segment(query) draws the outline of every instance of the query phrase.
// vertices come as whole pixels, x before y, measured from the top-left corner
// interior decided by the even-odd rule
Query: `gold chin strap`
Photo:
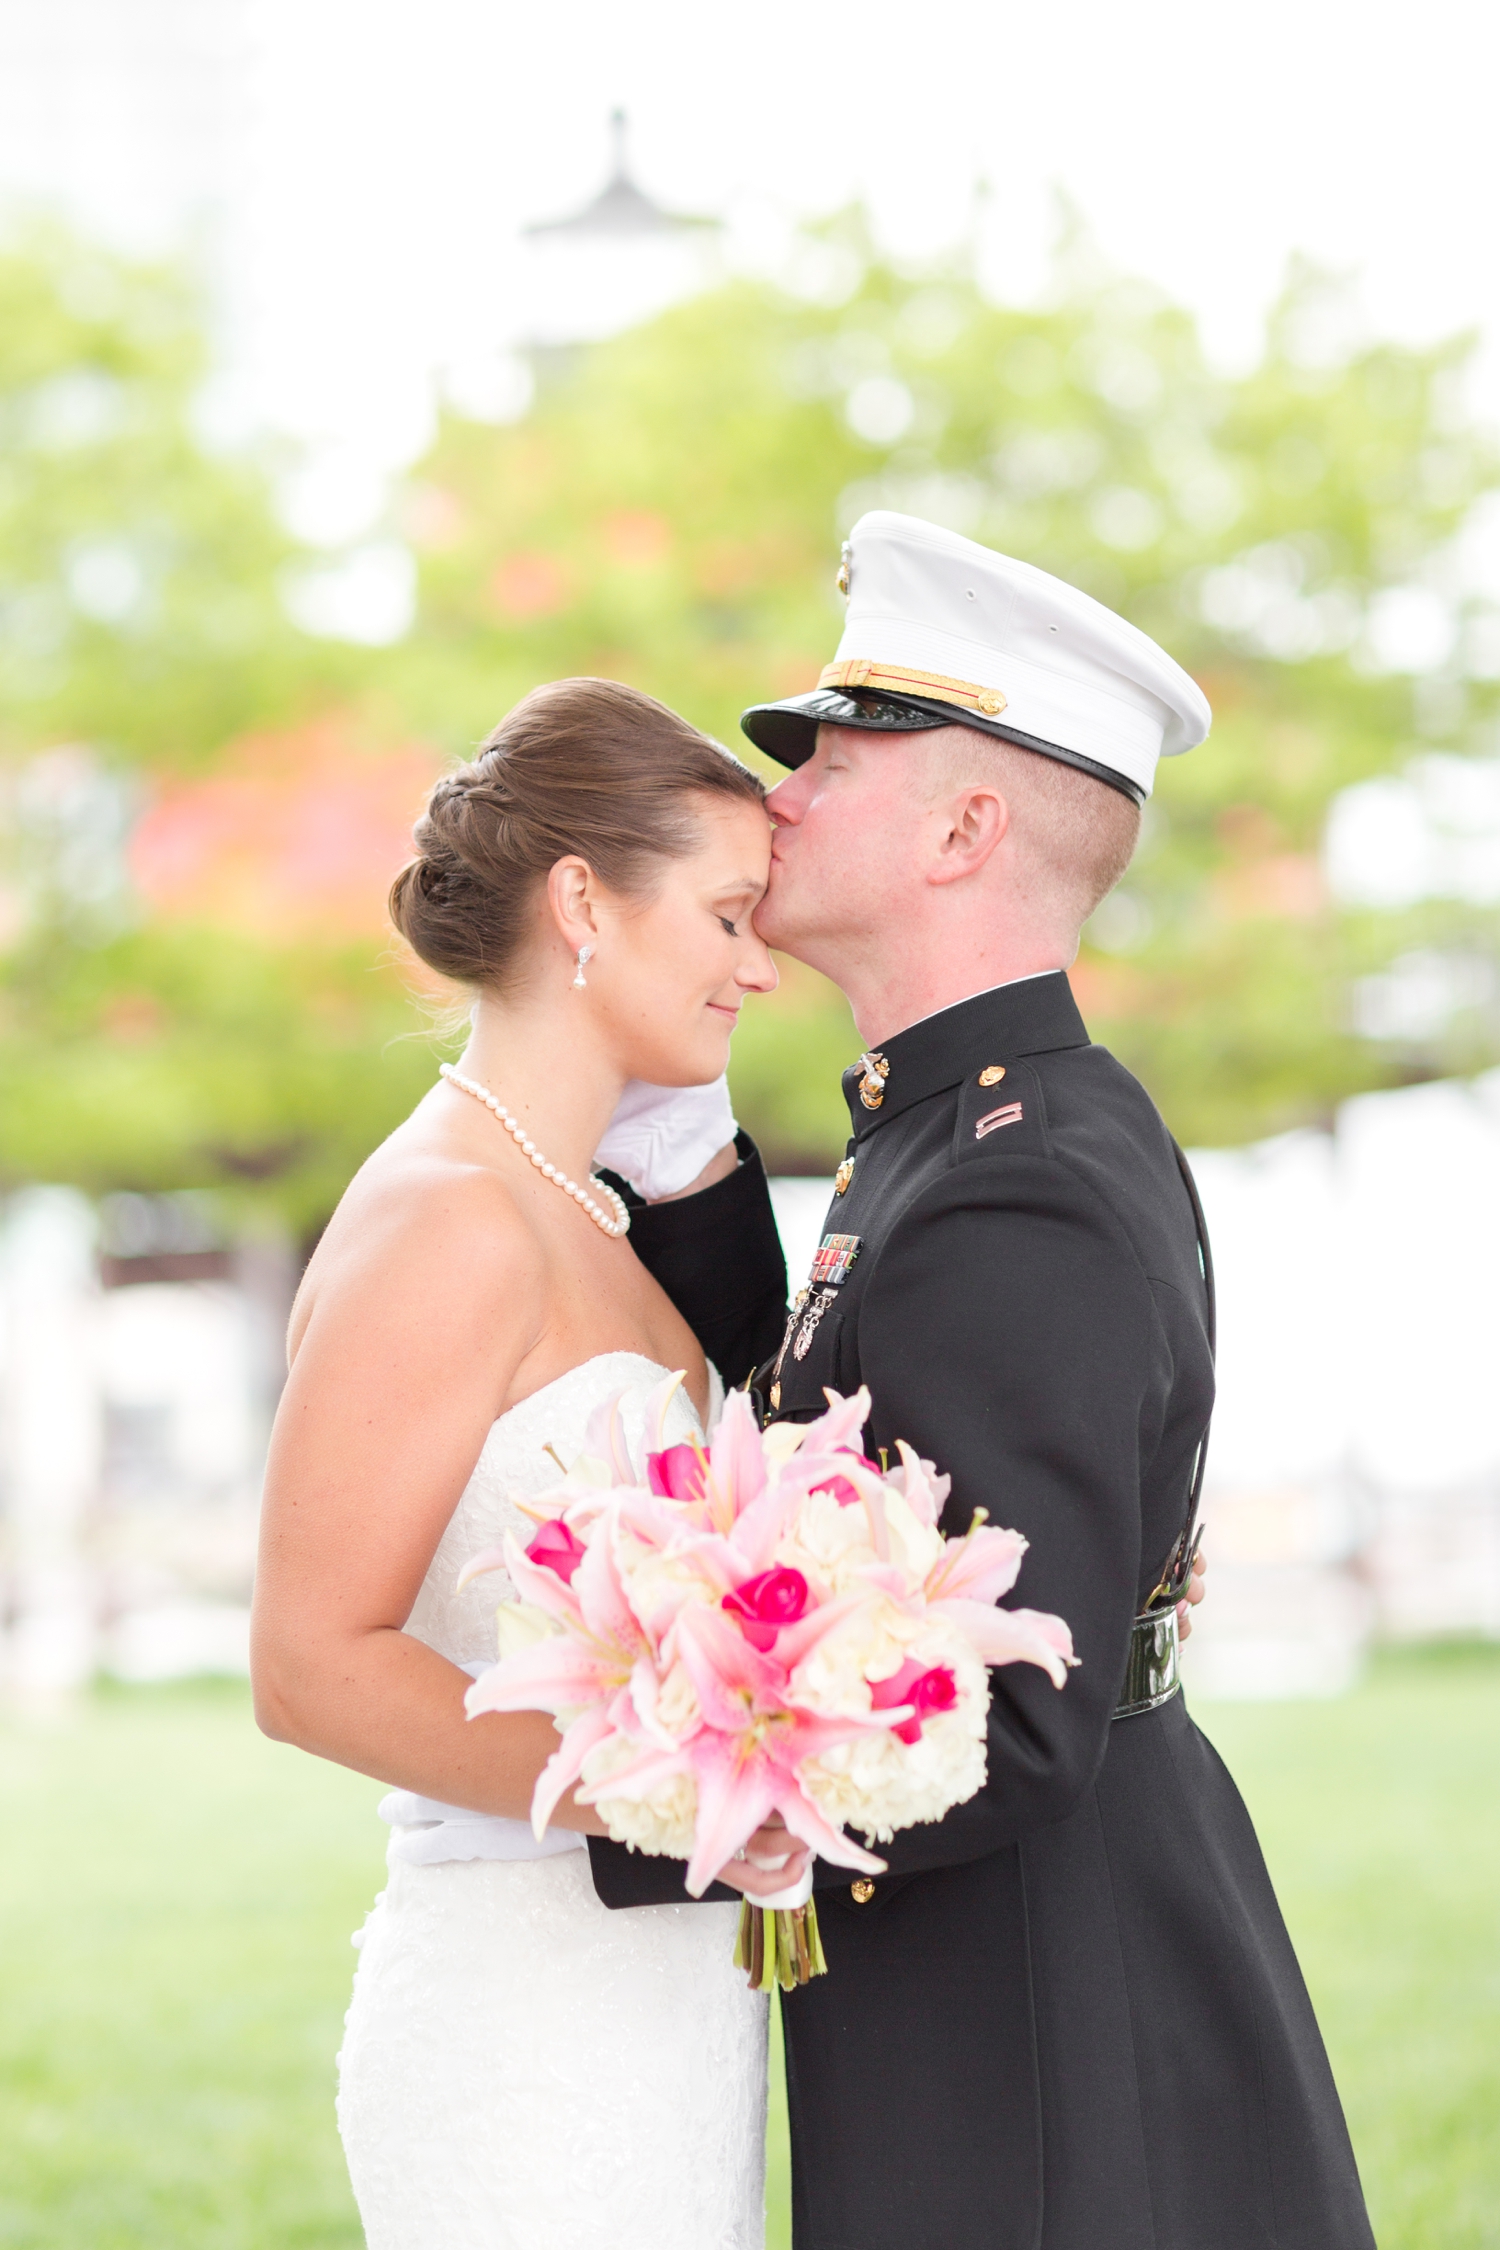
[[[823,668],[819,681],[820,688],[863,689],[907,694],[950,703],[993,719],[1006,708],[1007,698],[1000,690],[945,676],[863,657],[832,662]]]

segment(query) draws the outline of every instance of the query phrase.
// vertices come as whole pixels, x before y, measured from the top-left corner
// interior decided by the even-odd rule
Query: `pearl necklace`
[[[491,1091],[480,1083],[462,1076],[451,1066],[445,1063],[439,1066],[441,1076],[488,1107],[535,1167],[579,1205],[602,1231],[612,1238],[623,1237],[629,1229],[630,1217],[628,1209],[616,1191],[596,1178],[590,1183],[599,1188],[615,1211],[614,1219],[581,1187],[542,1155],[517,1121]]]

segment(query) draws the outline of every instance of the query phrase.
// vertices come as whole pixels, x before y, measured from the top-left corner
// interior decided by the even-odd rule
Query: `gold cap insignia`
[[[876,657],[839,657],[823,667],[818,681],[819,688],[841,688],[851,693],[863,689],[950,703],[993,719],[1007,707],[1007,697],[996,688],[904,665],[888,663]],[[841,590],[848,575],[847,563],[840,570]]]
[[[865,1053],[859,1059],[863,1072],[859,1087],[861,1104],[872,1111],[883,1105],[884,1083],[890,1073],[887,1059],[879,1053]]]
[[[850,1157],[843,1160],[838,1167],[834,1177],[834,1191],[837,1196],[842,1196],[847,1190],[853,1175],[855,1162],[854,1158]]]
[[[990,1087],[1002,1082],[1006,1075],[1006,1066],[992,1065],[982,1070],[978,1076],[978,1084],[982,1087]]]
[[[838,592],[847,597],[850,589],[850,577],[851,547],[849,542],[845,541],[842,546],[841,559],[835,582]]]

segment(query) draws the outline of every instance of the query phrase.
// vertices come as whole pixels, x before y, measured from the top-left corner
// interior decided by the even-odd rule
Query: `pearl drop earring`
[[[594,949],[586,944],[577,951],[577,970],[571,985],[575,989],[583,989],[587,986],[583,968],[593,956]]]

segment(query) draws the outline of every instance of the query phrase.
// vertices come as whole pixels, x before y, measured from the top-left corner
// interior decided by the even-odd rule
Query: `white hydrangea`
[[[871,1708],[869,1681],[890,1677],[913,1652],[911,1645],[918,1627],[890,1600],[871,1600],[821,1639],[792,1674],[790,1688],[796,1702],[829,1718],[867,1713]]]
[[[900,1654],[925,1666],[945,1665],[953,1672],[959,1699],[953,1711],[927,1715],[918,1741],[907,1745],[892,1730],[868,1734],[803,1762],[798,1771],[804,1788],[830,1823],[855,1829],[877,1842],[889,1842],[897,1831],[916,1823],[935,1820],[976,1794],[986,1777],[987,1670],[962,1636],[936,1621],[928,1620]],[[871,1707],[867,1688],[863,1708]]]
[[[676,1774],[663,1780],[647,1797],[596,1795],[591,1800],[614,1840],[649,1855],[686,1859],[692,1855],[697,1807],[697,1786],[692,1774]],[[639,1755],[639,1746],[614,1735],[595,1747],[583,1760],[581,1783],[591,1793],[606,1786],[610,1776]]]
[[[654,1641],[660,1641],[681,1609],[690,1602],[717,1603],[720,1589],[710,1582],[691,1545],[668,1549],[649,1548],[622,1531],[617,1540],[616,1552],[625,1589],[634,1613]]]
[[[864,1504],[842,1504],[832,1493],[815,1491],[802,1500],[777,1546],[777,1562],[798,1570],[833,1596],[854,1590],[862,1584],[861,1573],[877,1560],[868,1512]]]

